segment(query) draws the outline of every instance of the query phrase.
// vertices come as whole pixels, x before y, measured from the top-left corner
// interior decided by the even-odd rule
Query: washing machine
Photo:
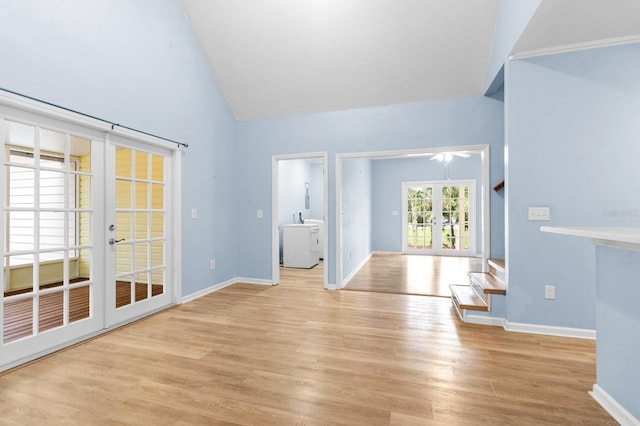
[[[290,224],[283,227],[283,266],[293,268],[311,268],[319,263],[319,226],[316,224]]]

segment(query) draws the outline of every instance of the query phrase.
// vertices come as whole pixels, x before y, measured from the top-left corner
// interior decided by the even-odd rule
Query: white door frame
[[[336,181],[336,207],[335,211],[336,231],[335,251],[336,283],[339,290],[347,284],[343,282],[342,257],[342,161],[349,159],[365,158],[372,159],[394,159],[426,156],[439,153],[456,152],[463,151],[474,154],[479,154],[481,159],[482,173],[481,189],[480,193],[481,199],[481,211],[479,225],[481,229],[481,243],[475,247],[480,248],[483,261],[483,271],[487,270],[487,260],[490,253],[490,161],[489,152],[490,148],[489,144],[479,145],[457,146],[418,149],[336,154]]]
[[[324,268],[324,288],[329,288],[328,281],[328,273],[330,258],[328,251],[328,231],[329,225],[328,221],[329,217],[328,210],[328,156],[327,152],[314,152],[310,153],[293,154],[275,155],[272,156],[272,207],[271,211],[272,217],[272,285],[277,285],[280,280],[279,231],[279,162],[287,160],[316,160],[321,159],[323,163],[323,214],[324,226],[322,238],[323,238]]]
[[[455,180],[420,181],[402,182],[402,235],[402,254],[409,254],[439,255],[443,256],[476,256],[476,200],[475,196],[476,188],[476,179],[457,179]],[[438,240],[435,238],[435,234],[432,230],[432,249],[428,250],[424,249],[418,249],[410,250],[407,246],[407,234],[408,228],[406,208],[408,201],[408,188],[416,186],[427,186],[441,188],[445,186],[461,186],[466,184],[469,188],[469,243],[469,249],[465,250],[444,250],[441,248],[436,248],[436,242],[441,243],[441,235],[442,223],[437,223],[440,235]],[[442,210],[441,199],[441,193],[436,198],[435,194],[432,199],[434,200],[432,211],[433,214]],[[435,200],[438,201],[439,206],[436,208]]]

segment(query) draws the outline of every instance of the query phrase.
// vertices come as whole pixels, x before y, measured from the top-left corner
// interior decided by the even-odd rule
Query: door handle
[[[113,245],[120,242],[125,241],[125,238],[119,239],[110,238],[108,241],[109,245]]]

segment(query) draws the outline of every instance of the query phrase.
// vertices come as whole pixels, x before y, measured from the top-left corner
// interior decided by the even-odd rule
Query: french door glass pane
[[[116,207],[119,209],[131,209],[131,193],[132,191],[131,186],[131,182],[127,180],[117,179],[116,182]]]
[[[69,323],[71,323],[85,319],[90,317],[90,304],[91,300],[90,291],[90,286],[86,285],[80,287],[69,289]]]
[[[131,240],[132,238],[131,229],[132,213],[128,212],[117,212],[116,215],[116,240]]]
[[[432,204],[432,187],[408,187],[407,202],[408,225],[407,234],[407,247],[413,249],[430,249],[432,244],[432,223],[433,219]]]
[[[149,180],[148,171],[148,160],[149,154],[145,153],[146,152],[135,151],[135,176],[137,180]]]
[[[442,249],[447,250],[460,250],[469,249],[469,233],[468,224],[469,202],[469,187],[465,185],[458,186],[454,185],[451,186],[443,186],[441,190],[442,202]]]
[[[135,300],[136,302],[147,299],[149,296],[149,284],[148,273],[141,273],[136,275],[136,289]]]
[[[115,304],[116,308],[118,308],[132,304],[132,296],[131,292],[132,284],[132,276],[128,275],[120,278],[116,280],[116,299]]]
[[[68,259],[64,259],[65,253],[64,249],[63,251],[47,252],[42,252],[39,254],[38,271],[38,280],[41,289],[55,287],[59,287],[64,285],[64,270],[68,268]]]
[[[164,230],[165,216],[164,191],[165,187],[164,176],[164,157],[129,148],[117,147],[116,152],[116,246],[116,287],[121,289],[116,292],[116,307],[126,306],[164,293]],[[129,298],[125,300],[124,286],[128,287]]]
[[[24,337],[33,336],[33,298],[14,300],[4,302],[3,319],[3,343],[8,343]]]
[[[4,256],[5,281],[3,294],[4,316],[3,330],[5,343],[65,326],[71,322],[89,318],[93,287],[92,274],[91,177],[91,140],[64,132],[5,120],[4,172],[6,177],[6,194],[4,206],[4,215],[6,234]],[[77,283],[84,283],[81,290]],[[70,316],[73,311],[73,321]]]
[[[64,325],[64,313],[63,309],[64,297],[64,293],[60,291],[39,296],[39,332],[41,332]]]
[[[135,217],[136,217],[135,236],[136,240],[149,240],[149,214],[145,212],[136,212]]]

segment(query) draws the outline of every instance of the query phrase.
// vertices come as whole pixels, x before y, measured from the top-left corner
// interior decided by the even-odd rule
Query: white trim
[[[480,221],[483,251],[482,256],[484,273],[488,270],[487,261],[490,254],[490,158],[490,148],[488,144],[482,145],[454,146],[430,148],[368,152],[348,153],[336,154],[335,161],[335,214],[336,232],[335,248],[336,282],[342,282],[342,231],[342,160],[347,159],[358,158],[381,159],[408,158],[455,151],[464,151],[481,154],[482,174],[482,194]]]
[[[640,42],[640,35],[633,35],[629,36],[617,37],[577,43],[573,43],[556,46],[547,47],[527,50],[520,52],[514,53],[509,56],[509,60],[518,60],[551,55],[560,54],[591,49],[609,47]]]
[[[232,280],[234,280],[234,284],[248,284],[266,286],[270,286],[274,285],[271,280],[265,279],[250,278],[244,277],[236,277]]]
[[[335,232],[335,274],[336,290],[341,289],[342,277],[343,273],[342,266],[342,214],[343,209],[342,202],[342,155],[336,155],[335,162],[335,212],[334,210],[336,227]],[[346,156],[343,158],[351,158]]]
[[[236,284],[245,284],[265,286],[273,286],[271,280],[250,278],[242,277],[235,277],[230,279],[210,286],[204,289],[195,292],[181,298],[180,303],[181,304],[187,303],[199,298],[227,287]]]
[[[591,340],[596,340],[596,330],[553,326],[535,324],[521,323],[517,323],[506,321],[504,327],[506,331],[534,334],[546,335],[564,337],[577,338]]]
[[[328,246],[329,224],[328,219],[329,209],[328,156],[328,152],[313,152],[309,153],[291,154],[272,155],[272,190],[271,213],[272,219],[271,223],[272,235],[272,278],[269,284],[274,286],[280,282],[279,236],[279,161],[288,160],[306,160],[321,159],[323,163],[323,218],[324,222],[323,231],[324,275],[323,280],[324,288],[330,289],[329,280],[328,266],[331,260],[329,255]]]
[[[343,159],[355,158],[386,159],[413,158],[419,156],[426,156],[441,153],[464,151],[471,151],[474,153],[480,153],[489,146],[484,144],[482,145],[474,145],[458,146],[440,147],[426,148],[398,150],[363,152],[343,153],[335,155]]]
[[[227,287],[236,283],[236,278],[228,280],[215,284],[204,289],[195,292],[181,298],[179,303],[182,304],[187,303],[204,296]]]
[[[603,389],[598,384],[594,384],[593,390],[589,393],[595,401],[599,403],[613,418],[623,426],[640,426],[640,420],[628,411]]]
[[[491,231],[490,229],[491,217],[490,213],[491,193],[490,189],[492,188],[490,177],[490,145],[485,145],[485,149],[480,152],[481,158],[482,176],[481,189],[481,211],[480,222],[482,239],[481,243],[482,251],[481,255],[482,259],[482,272],[489,272],[488,260],[491,254],[490,251]],[[478,246],[476,243],[476,252]]]
[[[172,190],[171,211],[171,215],[173,224],[172,229],[172,273],[173,293],[171,299],[173,304],[179,303],[182,297],[182,228],[182,166],[183,150],[175,150],[172,154],[171,163],[172,177],[171,186]]]
[[[504,327],[506,320],[503,318],[499,317],[483,316],[470,314],[466,313],[464,321],[466,323],[482,325],[493,326]]]
[[[371,258],[373,254],[373,252],[372,252],[345,278],[341,284],[340,288],[344,288],[348,283],[360,270]]]

